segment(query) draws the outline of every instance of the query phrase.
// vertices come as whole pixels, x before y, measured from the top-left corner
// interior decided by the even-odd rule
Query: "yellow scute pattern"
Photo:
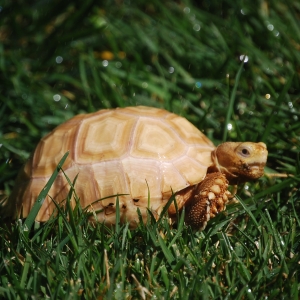
[[[80,126],[76,143],[75,162],[81,164],[94,163],[122,157],[128,150],[130,138],[131,137],[133,128],[136,121],[135,119],[122,114],[116,111],[112,111],[108,114],[96,116],[83,120]]]

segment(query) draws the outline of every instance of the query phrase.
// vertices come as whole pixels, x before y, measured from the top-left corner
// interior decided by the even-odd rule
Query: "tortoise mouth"
[[[253,164],[249,164],[248,167],[250,172],[249,173],[249,178],[255,179],[261,177],[264,173],[264,171],[265,163],[251,163]]]
[[[261,170],[261,166],[256,164],[254,165],[250,165],[250,167],[251,171],[255,173],[260,171]]]

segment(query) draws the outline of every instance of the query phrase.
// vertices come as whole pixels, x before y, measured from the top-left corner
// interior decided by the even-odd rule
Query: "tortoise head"
[[[268,152],[265,144],[261,142],[257,143],[247,142],[239,143],[241,142],[227,142],[219,145],[212,153],[212,157],[213,165],[209,168],[209,172],[214,171],[218,171],[223,173],[226,177],[230,184],[236,184],[241,183],[261,177],[264,173],[264,167],[266,163],[267,159]]]

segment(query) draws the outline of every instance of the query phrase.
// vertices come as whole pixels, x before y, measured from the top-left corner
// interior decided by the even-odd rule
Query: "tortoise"
[[[33,154],[19,174],[14,188],[6,203],[6,215],[13,217],[27,217],[39,194],[49,179],[63,155],[69,150],[69,155],[63,166],[64,172],[72,182],[78,174],[75,187],[81,206],[95,213],[93,218],[108,225],[114,225],[116,221],[116,199],[119,198],[120,222],[128,221],[131,228],[135,228],[139,220],[137,211],[138,207],[145,223],[150,209],[156,219],[171,196],[175,194],[176,204],[172,203],[168,209],[168,213],[171,218],[176,214],[176,208],[180,211],[185,207],[185,221],[197,230],[203,230],[209,219],[225,209],[230,194],[227,189],[229,184],[234,185],[263,176],[268,153],[265,143],[239,142],[225,142],[217,147],[200,131],[186,119],[165,110],[151,107],[138,106],[113,109],[105,109],[92,113],[78,115],[57,127],[40,141]],[[57,210],[53,201],[63,204],[68,194],[70,187],[64,174],[60,172],[49,192],[35,220],[45,222]]]

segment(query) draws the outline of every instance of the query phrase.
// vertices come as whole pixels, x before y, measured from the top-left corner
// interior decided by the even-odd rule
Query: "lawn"
[[[158,222],[141,223],[137,229],[129,231],[128,224],[118,224],[112,229],[88,222],[88,215],[79,205],[73,210],[67,205],[64,210],[44,224],[34,222],[35,210],[27,220],[6,221],[1,213],[0,232],[0,299],[255,299],[299,299],[300,295],[300,103],[300,4],[298,0],[242,1],[98,1],[4,1],[0,4],[0,197],[4,199],[11,193],[18,171],[33,151],[40,138],[57,126],[78,113],[95,111],[104,108],[144,105],[164,108],[186,118],[205,133],[216,145],[223,141],[261,141],[267,144],[269,154],[265,176],[254,182],[239,186],[236,197],[238,201],[228,206],[225,212],[212,219],[204,231],[195,232],[183,222],[183,215],[179,216],[176,227],[170,225],[164,213]],[[76,197],[71,186],[67,202]]]

